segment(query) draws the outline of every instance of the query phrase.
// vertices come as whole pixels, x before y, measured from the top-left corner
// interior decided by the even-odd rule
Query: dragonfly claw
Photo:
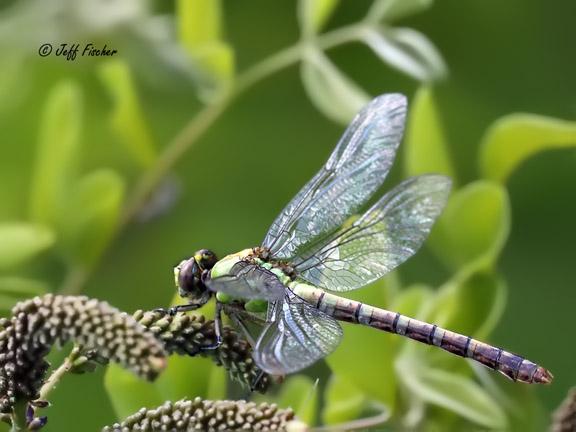
[[[204,346],[201,349],[204,351],[214,350],[219,348],[222,344],[223,341],[221,336],[217,336],[216,341],[215,343],[210,345]]]
[[[189,304],[179,305],[168,308],[158,308],[154,309],[154,312],[162,313],[162,314],[171,316],[172,317],[176,315],[176,314],[180,312],[184,312],[192,310],[195,310],[199,308],[199,305],[192,303]]]
[[[176,307],[172,307],[170,308],[156,308],[152,311],[155,312],[160,313],[164,315],[167,315],[172,316],[176,315],[177,311]]]
[[[261,370],[255,378],[250,385],[250,391],[253,392],[257,391],[257,390],[259,387],[259,385],[264,376],[265,372]]]

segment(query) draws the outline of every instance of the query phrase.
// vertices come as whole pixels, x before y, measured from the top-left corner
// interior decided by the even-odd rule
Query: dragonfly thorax
[[[262,247],[256,247],[252,249],[253,255],[253,256],[258,258],[265,262],[269,262],[272,257],[272,256],[269,249]]]
[[[293,266],[289,263],[285,261],[279,260],[274,259],[269,249],[262,247],[257,247],[253,249],[253,255],[248,258],[261,265],[264,264],[266,268],[275,268],[281,270],[283,274],[287,276],[292,281],[296,279],[296,272]]]

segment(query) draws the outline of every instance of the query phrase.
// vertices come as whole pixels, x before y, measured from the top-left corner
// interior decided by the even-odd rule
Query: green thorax
[[[259,258],[253,255],[253,249],[246,249],[237,253],[229,255],[218,261],[211,270],[210,274],[212,278],[215,278],[230,274],[232,267],[240,261],[246,259],[248,259],[261,266],[269,270],[277,276],[283,284],[288,285],[291,281],[289,277],[279,268],[268,262],[265,262]]]
[[[282,283],[288,286],[291,282],[290,278],[279,268],[268,262],[265,262],[259,258],[253,255],[253,249],[246,249],[237,253],[229,255],[218,261],[210,271],[211,277],[215,278],[230,274],[232,267],[240,261],[248,259],[261,266],[267,269],[276,275]],[[266,312],[267,308],[267,302],[263,300],[244,300],[240,298],[236,298],[226,293],[218,292],[216,295],[217,300],[225,304],[236,302],[243,303],[246,310],[250,312]]]

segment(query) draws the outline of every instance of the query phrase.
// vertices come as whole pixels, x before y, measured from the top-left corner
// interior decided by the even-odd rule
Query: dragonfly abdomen
[[[339,320],[354,323],[362,324],[388,332],[402,335],[423,343],[436,346],[444,350],[459,356],[472,359],[488,367],[501,373],[512,380],[528,383],[550,383],[552,379],[551,373],[544,368],[520,356],[471,338],[407,316],[334,295],[306,284],[296,283],[292,285],[293,292],[321,311]]]

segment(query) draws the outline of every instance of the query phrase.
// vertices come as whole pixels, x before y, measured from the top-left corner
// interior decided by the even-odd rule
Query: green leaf
[[[503,430],[507,425],[507,419],[505,413],[498,403],[493,400],[486,391],[471,379],[450,372],[429,368],[415,360],[411,362],[405,357],[398,365],[399,376],[403,383],[418,397],[431,404],[438,405],[459,415],[481,426],[492,429]]]
[[[335,374],[339,377],[355,384],[357,388],[369,398],[380,402],[393,411],[396,394],[396,381],[393,362],[401,338],[366,326],[348,324],[344,323],[344,338],[338,349],[327,358],[327,362]],[[388,302],[389,293],[395,282],[388,277],[347,296],[368,304],[379,307],[385,307]]]
[[[206,84],[202,90],[206,97],[212,97],[212,94],[228,87],[232,81],[234,74],[234,49],[224,41],[222,35],[222,8],[220,0],[178,0],[176,4],[178,29],[180,40],[187,52],[205,76]]]
[[[167,367],[160,377],[156,380],[155,385],[163,400],[177,400],[186,397],[194,397],[199,396],[207,399],[212,378],[212,371],[215,367],[211,361],[205,358],[174,355],[169,357]],[[214,392],[220,392],[215,387]]]
[[[211,360],[199,357],[192,357],[185,355],[171,355],[168,360],[168,366],[162,374],[156,381],[155,385],[164,400],[177,400],[182,398],[199,396],[204,398],[217,399],[226,398],[226,372],[224,368],[215,366]],[[213,317],[215,312],[215,303],[211,300],[199,310],[187,313],[194,316]],[[182,304],[187,303],[182,298],[175,294],[170,305]]]
[[[418,402],[422,401],[443,407],[469,420],[486,427],[499,428],[507,422],[503,409],[500,413],[500,406],[487,391],[468,378],[469,363],[447,353],[421,344],[407,343],[396,363],[398,377],[411,392],[409,399],[414,402],[415,414],[419,414]],[[455,278],[441,288],[439,293],[431,299],[431,291],[421,288],[425,294],[422,298],[420,312],[415,315],[435,324],[468,334],[486,334],[499,318],[504,306],[504,298],[498,290],[502,281],[497,277],[491,274],[472,273],[468,270],[462,270]],[[494,425],[489,419],[494,410]],[[413,288],[417,294],[418,285]]]
[[[11,223],[0,223],[0,269],[5,269],[13,267],[20,264],[52,246],[55,241],[55,236],[51,230],[43,226],[21,222],[15,222]]]
[[[318,405],[318,395],[317,382],[313,382],[311,378],[303,375],[293,375],[284,382],[279,392],[275,395],[253,394],[251,398],[254,402],[259,403],[263,402],[270,403],[274,403],[283,408],[292,408],[299,420],[311,425],[315,422],[315,418]]]
[[[318,401],[318,396],[317,385],[308,377],[301,375],[297,375],[289,378],[283,385],[280,393],[277,399],[278,406],[283,407],[292,407],[297,415],[298,419],[309,425],[314,424]]]
[[[206,392],[206,398],[212,400],[221,400],[226,398],[227,394],[227,374],[226,370],[222,367],[217,367],[213,364],[211,368],[210,373],[208,385]]]
[[[451,197],[443,213],[440,217],[432,231],[428,244],[438,257],[448,266],[453,269],[457,269],[467,266],[477,269],[490,269],[497,259],[499,254],[507,239],[510,228],[510,209],[507,191],[501,185],[488,181],[481,180],[469,184],[456,192]]]
[[[443,126],[440,120],[432,89],[428,87],[421,87],[416,94],[411,106],[404,144],[405,156],[404,160],[406,176],[414,176],[429,173],[445,174],[455,180],[455,172],[449,154]]]
[[[325,403],[322,412],[322,420],[325,425],[333,425],[350,421],[359,418],[366,404],[366,398],[362,392],[350,381],[337,375],[333,374],[330,378],[325,391]]]
[[[110,401],[118,419],[123,420],[128,416],[136,412],[142,407],[153,408],[161,405],[165,401],[160,394],[154,384],[140,379],[131,373],[114,364],[108,366],[104,379],[104,385],[109,397]]]
[[[15,276],[7,276],[5,277],[0,277],[0,294],[17,298],[26,298],[40,295],[48,291],[48,285],[43,281],[32,279]]]
[[[367,20],[374,23],[381,22],[386,22],[388,23],[424,10],[431,6],[434,0],[375,0],[367,15]]]
[[[300,0],[298,4],[298,16],[300,28],[304,35],[310,35],[319,32],[328,20],[338,5],[340,0]]]
[[[50,226],[55,222],[55,218],[69,187],[73,182],[76,166],[76,161],[82,124],[82,98],[81,89],[74,83],[70,81],[65,81],[56,85],[49,93],[43,109],[35,164],[33,168],[30,196],[30,216],[32,221]]]
[[[369,96],[355,83],[346,76],[320,51],[312,47],[308,47],[301,68],[301,77],[306,91],[312,102],[319,111],[333,121],[346,125],[369,100]]]
[[[497,120],[489,127],[482,140],[480,148],[480,170],[484,178],[504,183],[514,170],[526,159],[541,151],[551,149],[576,147],[576,122],[566,121],[533,114],[510,114]]]
[[[222,32],[222,6],[220,0],[177,0],[176,4],[178,24],[178,29],[180,40],[186,47],[193,49],[221,38]]]
[[[505,281],[497,274],[482,272],[471,272],[465,271],[459,273],[442,287],[436,299],[436,309],[433,313],[431,320],[437,324],[455,331],[481,339],[487,337],[499,321],[505,309],[507,290]]]
[[[121,60],[114,60],[103,63],[99,70],[99,76],[112,97],[114,105],[110,120],[111,126],[131,155],[141,168],[149,168],[156,159],[157,155],[151,132],[145,119],[132,75],[127,63]]]
[[[2,66],[0,69],[0,115],[12,110],[17,106],[21,104],[24,98],[30,90],[30,86],[26,85],[30,80],[30,70],[25,65],[25,56],[17,51],[11,52],[5,50],[2,61]],[[3,32],[6,32],[6,27]]]
[[[395,297],[390,309],[413,318],[418,318],[425,314],[426,307],[432,300],[433,296],[433,292],[431,288],[423,284],[415,284],[405,288]]]
[[[48,292],[49,288],[45,282],[37,280],[14,276],[0,277],[0,311],[4,312],[3,315],[6,315],[18,301],[34,297]]]
[[[395,28],[393,29],[367,29],[362,35],[362,39],[383,62],[421,82],[429,82],[441,79],[446,75],[446,67],[440,53],[424,34],[408,28]]]
[[[234,62],[235,57],[233,48],[227,43],[219,41],[205,44],[197,48],[190,54],[192,58],[200,67],[204,73],[200,89],[200,96],[209,102],[215,100],[215,97],[225,90],[230,87],[234,76]]]
[[[547,430],[549,426],[549,415],[544,408],[540,399],[537,393],[533,391],[533,387],[514,384],[500,378],[498,374],[477,363],[472,363],[473,369],[482,385],[489,393],[492,398],[504,409],[508,416],[509,426],[509,431],[538,432]]]
[[[100,169],[83,177],[74,185],[60,218],[60,226],[63,248],[71,261],[87,267],[94,266],[115,232],[117,227],[124,195],[124,182],[114,171],[106,169]]]

